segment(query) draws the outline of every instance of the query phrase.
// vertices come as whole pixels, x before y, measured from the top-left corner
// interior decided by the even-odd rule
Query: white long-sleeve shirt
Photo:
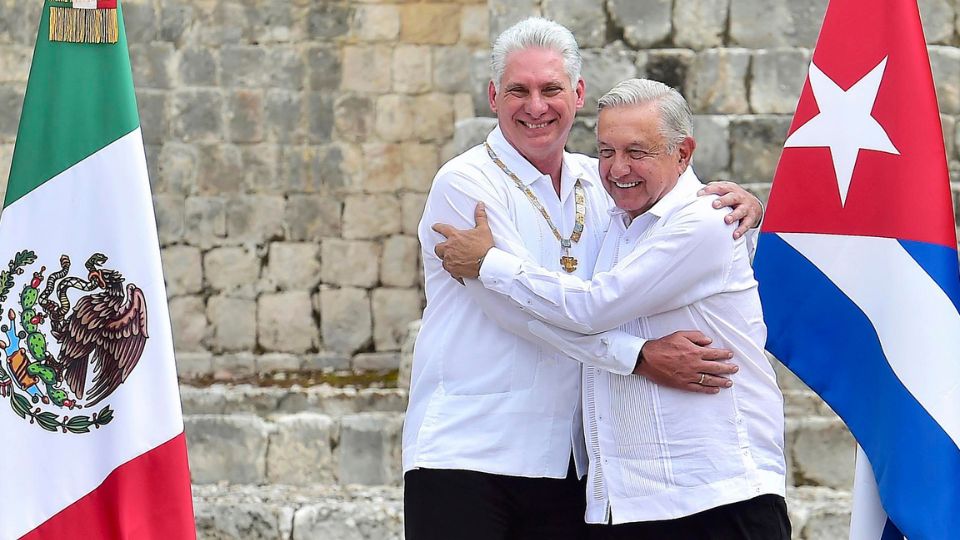
[[[689,393],[659,386],[642,377],[617,374],[592,365],[583,370],[584,422],[590,459],[587,522],[604,524],[612,517],[614,523],[671,519],[768,493],[784,495],[783,406],[773,371],[763,352],[766,329],[745,241],[732,239],[733,226],[723,223],[724,213],[711,208],[714,197],[696,197],[700,184],[692,174],[683,175],[675,188],[645,213],[630,221],[625,214],[614,210],[592,281],[551,271],[495,248],[487,254],[479,276],[483,284],[549,324],[531,323],[531,331],[562,349],[571,338],[615,328],[646,338],[658,338],[679,330],[699,330],[713,339],[713,346],[731,349],[740,371],[731,377],[735,385],[715,395]]]
[[[433,247],[444,238],[430,228],[434,223],[446,223],[462,229],[473,227],[475,205],[484,201],[497,246],[505,252],[548,268],[560,270],[561,247],[545,220],[515,183],[492,161],[481,144],[445,164],[435,177],[418,230],[423,256],[427,303],[415,348],[409,401],[403,433],[403,471],[419,467],[470,470],[515,476],[563,478],[567,473],[572,450],[581,475],[587,470],[580,407],[580,365],[566,355],[573,354],[587,364],[620,373],[630,373],[645,340],[619,330],[579,338],[568,343],[562,353],[529,331],[528,324],[536,320],[504,297],[483,288],[475,279],[461,286],[444,271]],[[611,203],[598,178],[596,159],[576,154],[564,153],[559,198],[549,176],[541,174],[505,140],[498,127],[486,139],[501,160],[534,191],[565,238],[572,232],[576,216],[574,185],[579,177],[586,196],[585,230],[571,252],[581,262],[574,275],[589,278],[604,235]]]

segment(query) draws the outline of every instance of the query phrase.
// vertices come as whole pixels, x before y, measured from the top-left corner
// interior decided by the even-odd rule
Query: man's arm
[[[714,208],[731,207],[731,212],[724,218],[727,224],[739,222],[733,234],[734,238],[738,239],[750,230],[759,226],[763,216],[763,206],[759,199],[734,182],[726,181],[715,181],[709,183],[697,193],[701,196],[712,194],[720,196],[713,204]]]

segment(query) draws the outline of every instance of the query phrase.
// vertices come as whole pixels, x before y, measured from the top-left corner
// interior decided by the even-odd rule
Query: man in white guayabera
[[[582,399],[589,463],[586,518],[590,539],[789,540],[791,529],[784,500],[783,405],[772,368],[764,354],[766,329],[745,239],[733,239],[733,227],[712,207],[713,199],[696,195],[702,186],[689,165],[695,148],[690,110],[678,92],[656,81],[633,79],[620,83],[600,99],[598,125],[599,169],[603,185],[615,203],[591,280],[554,270],[504,248],[490,231],[482,204],[477,211],[477,227],[437,247],[451,275],[483,287],[551,326],[528,325],[541,336],[554,327],[551,344],[584,361]],[[697,329],[719,346],[733,351],[739,371],[729,376],[734,385],[715,396],[684,392],[590,362],[589,352],[575,346],[590,335],[615,329],[651,340],[682,329]],[[712,384],[713,377],[704,371],[696,382]],[[583,333],[574,341],[560,330]]]
[[[587,465],[580,410],[581,363],[620,374],[694,392],[715,393],[731,383],[726,377],[738,369],[728,361],[733,351],[707,348],[711,340],[699,332],[680,332],[649,341],[619,329],[588,336],[575,336],[557,347],[553,328],[531,328],[532,315],[516,308],[509,299],[471,280],[464,285],[450,278],[433,249],[444,238],[430,228],[437,222],[470,229],[477,201],[485,201],[497,245],[529,262],[590,279],[612,205],[597,175],[596,159],[563,151],[577,110],[583,106],[585,84],[580,76],[581,58],[573,35],[561,25],[542,19],[527,19],[506,30],[492,47],[489,100],[499,124],[483,143],[446,163],[436,175],[420,225],[427,303],[415,349],[409,402],[403,436],[403,469],[405,473],[405,523],[407,539],[585,539],[583,478]],[[736,207],[727,218],[745,230],[760,219],[760,201],[731,183],[713,188],[728,194],[718,203]]]

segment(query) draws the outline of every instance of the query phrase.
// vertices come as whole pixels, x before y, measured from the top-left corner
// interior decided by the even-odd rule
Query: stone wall
[[[773,173],[827,1],[753,0],[330,0],[127,0],[123,4],[153,187],[177,349],[184,375],[226,378],[273,370],[393,368],[406,324],[419,317],[423,304],[416,226],[432,176],[443,161],[483,137],[492,124],[486,101],[488,39],[522,16],[541,13],[571,27],[583,46],[589,103],[576,122],[569,148],[593,153],[596,98],[618,80],[636,75],[656,78],[682,89],[696,111],[697,169],[707,179],[727,178],[746,183],[763,196]],[[0,178],[6,180],[39,14],[39,1],[0,0]],[[960,35],[960,0],[921,0],[954,183],[960,181]]]

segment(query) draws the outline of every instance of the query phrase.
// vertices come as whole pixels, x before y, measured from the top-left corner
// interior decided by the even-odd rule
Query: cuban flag
[[[845,420],[861,447],[850,538],[871,540],[960,538],[960,282],[955,225],[938,107],[917,5],[914,0],[832,0],[828,9],[774,180],[758,246],[755,268],[769,334],[767,348],[816,391]]]

